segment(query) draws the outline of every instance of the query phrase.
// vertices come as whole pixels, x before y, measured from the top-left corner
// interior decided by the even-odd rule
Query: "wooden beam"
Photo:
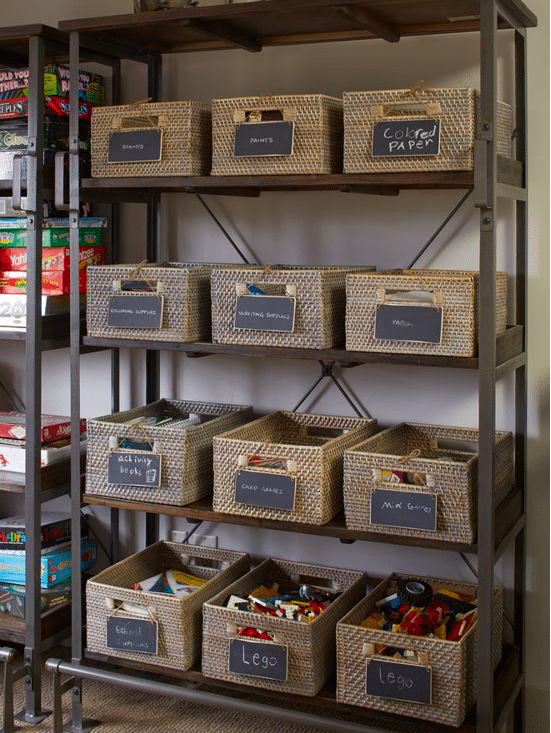
[[[366,28],[376,36],[381,38],[389,42],[398,42],[400,37],[395,27],[371,13],[362,8],[349,5],[338,5],[335,9],[338,14],[362,27]]]
[[[261,52],[262,46],[256,38],[249,36],[222,22],[197,18],[189,18],[181,21],[182,25],[192,28],[209,37],[227,42],[235,46],[251,52]]]

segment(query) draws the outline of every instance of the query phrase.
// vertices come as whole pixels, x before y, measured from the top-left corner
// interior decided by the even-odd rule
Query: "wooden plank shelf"
[[[68,348],[70,344],[69,330],[70,326],[69,312],[59,314],[42,316],[42,332],[41,347],[42,351],[52,350],[64,348]],[[0,342],[17,342],[25,344],[26,340],[26,329],[22,328],[0,328]],[[81,318],[81,332],[85,334],[85,321]]]
[[[133,501],[83,494],[81,499],[84,504],[104,506],[117,509],[123,509],[185,518],[192,522],[202,521],[268,529],[337,538],[345,542],[368,541],[460,552],[477,553],[477,543],[471,544],[389,535],[381,533],[356,531],[347,528],[343,512],[324,525],[317,525],[280,521],[220,513],[213,510],[211,497],[206,497],[186,506],[177,506]],[[503,539],[509,536],[514,527],[518,532],[523,525],[521,492],[514,488],[496,510],[496,548],[500,548]]]
[[[410,36],[478,31],[480,27],[480,8],[478,0],[349,0],[345,3],[340,0],[259,0],[255,2],[164,10],[156,13],[149,12],[62,21],[58,27],[64,31],[80,31],[86,39],[123,45],[137,51],[167,53],[240,48],[253,53],[267,46],[280,46],[321,42],[382,38],[393,43],[405,36]],[[503,0],[503,6],[515,22],[525,27],[536,26],[536,16],[519,0]],[[499,28],[510,28],[509,22],[499,17]]]
[[[452,189],[469,189],[474,187],[474,176],[472,171],[450,171],[430,172],[417,171],[404,173],[386,173],[297,175],[217,176],[160,177],[88,178],[81,180],[82,192],[104,193],[108,197],[123,199],[143,189],[157,192],[202,193],[224,195],[258,195],[262,192],[293,191],[339,191],[345,193],[365,193],[377,195],[398,195],[401,190]],[[521,197],[525,195],[523,187],[524,173],[523,164],[498,155],[498,182],[513,189]]]
[[[41,638],[46,645],[49,638],[57,635],[64,630],[69,631],[71,620],[71,603],[64,603],[63,605],[50,609],[42,614],[41,619]],[[0,640],[5,643],[12,644],[25,644],[25,619],[15,617],[8,614],[1,613],[0,616]]]
[[[123,348],[174,351],[186,353],[190,357],[213,355],[314,360],[326,363],[338,362],[343,366],[353,366],[369,363],[377,364],[468,369],[478,369],[478,357],[456,357],[408,354],[390,354],[375,352],[360,352],[348,351],[343,348],[334,348],[325,350],[219,344],[200,342],[185,343],[154,341],[141,341],[133,339],[116,339],[85,336],[82,340],[83,346],[101,348]],[[523,326],[509,326],[506,330],[498,335],[496,341],[496,363],[504,372],[508,363],[523,355]]]
[[[138,671],[151,677],[177,684],[191,683],[201,689],[235,697],[241,697],[271,707],[276,706],[283,707],[287,705],[303,711],[369,726],[368,730],[377,729],[402,733],[418,733],[421,724],[418,719],[343,704],[336,701],[335,679],[330,679],[323,689],[314,697],[287,694],[283,695],[278,691],[266,690],[208,678],[203,675],[198,664],[187,672],[164,668],[142,662],[137,662],[99,654],[86,649],[84,666],[106,668],[123,673]],[[517,653],[510,647],[504,647],[502,657],[494,676],[495,698],[494,702],[495,720],[499,719],[501,711],[510,705],[516,695],[521,678]],[[422,733],[476,733],[476,711],[474,707],[460,727],[451,727],[438,723],[422,721]]]

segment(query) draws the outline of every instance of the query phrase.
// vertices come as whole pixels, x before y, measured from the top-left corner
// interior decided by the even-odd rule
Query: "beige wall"
[[[549,94],[549,3],[545,0],[531,0],[530,7],[539,15],[540,27],[528,30],[529,146],[529,432],[527,685],[530,715],[526,731],[548,730],[547,713],[548,679],[549,412],[548,389],[549,337]],[[377,41],[265,50],[260,56],[238,51],[167,58],[163,97],[169,99],[321,91],[337,95],[347,89],[409,87],[422,78],[429,86],[478,85],[478,34],[407,39],[396,45]],[[398,199],[333,193],[265,194],[258,200],[210,197],[209,202],[239,243],[256,253],[262,262],[375,264],[378,268],[404,266],[461,197],[460,191],[403,192]],[[317,365],[304,362],[211,358],[195,361],[163,353],[162,358],[163,396],[251,403],[263,411],[292,407],[317,377]],[[387,424],[406,420],[470,426],[477,423],[477,375],[436,369],[384,368],[367,365],[344,373],[344,378],[374,417]],[[345,546],[333,540],[214,526],[204,532],[218,535],[221,546],[244,548],[256,555],[284,556],[361,568],[380,574],[390,570],[472,579],[458,555],[418,550],[414,554],[389,545],[366,543]],[[175,260],[235,261],[235,256],[194,197],[171,195],[164,200],[164,253]],[[131,11],[131,0],[41,0],[30,0],[11,7],[4,24],[43,22],[53,25],[60,19]],[[420,265],[478,268],[477,214],[467,206],[438,239]],[[96,388],[109,375],[107,356],[100,353],[83,358],[83,415],[90,416],[109,412],[109,396]],[[513,272],[513,205],[500,201],[498,266]],[[141,356],[124,354],[123,359],[123,406],[142,399],[143,367]],[[122,246],[128,261],[140,260],[144,245],[139,206],[127,206],[124,213],[127,233]],[[498,384],[498,428],[513,429],[513,378]],[[510,33],[500,34],[500,96],[511,101]],[[45,379],[63,380],[68,371],[66,353],[45,354]],[[127,101],[144,97],[143,76],[134,64],[125,64]],[[314,410],[346,414],[347,406],[334,390],[323,391]],[[45,381],[43,410],[68,410],[68,392],[62,396]],[[15,347],[1,357],[11,370],[13,384],[22,385],[21,348]],[[511,556],[497,567],[498,579],[511,586]],[[124,532],[128,547],[140,526],[138,518],[130,516]],[[162,531],[178,526],[163,519]],[[106,523],[107,514],[96,511],[97,518]]]

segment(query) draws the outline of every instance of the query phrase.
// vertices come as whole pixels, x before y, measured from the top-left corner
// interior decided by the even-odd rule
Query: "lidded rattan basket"
[[[217,99],[212,100],[212,117],[213,151],[212,175],[227,175],[320,174],[341,172],[343,139],[342,116],[342,100],[321,94],[282,95]],[[273,148],[278,139],[278,129],[288,127],[290,143],[284,154],[276,154],[284,148]],[[249,143],[249,149],[242,151],[236,147],[236,136],[245,135]],[[250,141],[256,141],[267,150],[261,155],[254,155],[258,150],[250,147]]]
[[[392,574],[355,606],[337,625],[337,702],[369,708],[458,727],[475,701],[478,674],[477,633],[477,621],[459,641],[452,641],[385,631],[359,626],[375,609],[376,602],[396,592],[398,579],[406,576]],[[377,654],[377,645],[414,651],[418,658],[411,660],[403,660],[404,665],[412,664],[430,669],[431,687],[431,703],[412,702],[367,693],[367,668],[370,661],[384,660],[394,662],[398,660]],[[494,669],[501,658],[503,617],[503,592],[501,588],[494,588],[492,613],[493,617],[492,654]],[[469,583],[431,578],[418,578],[436,590],[443,587],[473,597],[477,595],[477,585]],[[407,680],[407,666],[404,666],[403,679]]]
[[[353,351],[469,357],[476,356],[478,348],[479,304],[479,271],[429,270],[398,270],[386,272],[348,274],[346,284],[346,349]],[[507,322],[507,273],[499,271],[496,275],[496,334],[505,330]]]
[[[335,670],[335,629],[337,621],[365,594],[366,575],[360,572],[273,559],[268,559],[206,603],[203,609],[203,630],[202,671],[205,676],[266,689],[309,696],[315,696]],[[306,623],[224,607],[230,595],[247,596],[253,589],[266,582],[277,582],[280,587],[299,586],[304,583],[313,584],[341,593],[323,613],[310,622]],[[286,648],[286,679],[274,679],[238,673],[230,669],[230,643],[239,638],[238,629],[247,627],[257,628],[274,634],[274,644]],[[262,656],[266,642],[258,641],[258,651]]]
[[[344,335],[346,288],[346,276],[348,272],[360,270],[370,271],[374,267],[309,267],[276,265],[278,266],[226,266],[222,268],[213,267],[211,275],[212,321],[212,341],[218,343],[322,349],[344,344]],[[250,295],[249,286],[259,289],[265,296]],[[252,321],[245,319],[257,315]]]
[[[227,550],[185,545],[160,541],[102,571],[88,581],[86,588],[87,634],[87,646],[90,651],[142,663],[182,670],[188,670],[199,657],[201,651],[202,609],[203,603],[250,570],[248,554]],[[131,587],[168,570],[183,571],[208,581],[190,594],[181,598],[169,594],[136,590]],[[129,644],[131,650],[116,647],[116,634],[108,633],[108,627],[119,619],[119,638],[125,630],[132,632],[132,622],[153,622],[157,628],[157,652],[136,650],[137,645]]]
[[[188,504],[210,493],[212,489],[212,442],[214,436],[232,429],[251,419],[252,412],[249,407],[217,403],[190,402],[162,399],[145,406],[87,420],[88,440],[85,493],[132,501],[176,505]],[[168,412],[180,421],[151,427],[143,419],[162,419]],[[159,473],[151,476],[151,484],[146,484],[147,477],[132,478],[141,465]],[[116,466],[119,461],[126,465],[132,473],[120,476]]]
[[[277,411],[214,438],[214,480],[213,507],[215,511],[233,514],[318,525],[326,523],[342,509],[342,476],[344,451],[375,433],[377,429],[376,420],[351,417],[341,417]]]
[[[404,423],[384,430],[363,442],[347,450],[344,457],[344,503],[346,524],[349,529],[406,537],[413,537],[462,543],[476,542],[477,526],[478,471],[478,451],[479,431],[475,429],[420,424]],[[510,432],[496,432],[495,441],[495,503],[497,507],[512,487],[513,473],[513,438]]]
[[[198,101],[187,100],[168,102],[151,102],[95,108],[92,112],[91,137],[92,177],[147,177],[208,175],[211,163],[211,114],[209,105]]]
[[[152,341],[185,342],[208,340],[211,332],[210,309],[210,266],[202,263],[138,263],[88,267],[87,318],[87,332],[89,336],[103,338],[130,339]],[[139,317],[134,305],[139,309],[152,302],[151,309],[157,309],[158,319],[153,326]],[[113,317],[112,309],[129,310],[135,316],[124,321]]]
[[[474,162],[474,140],[479,136],[478,123],[478,94],[472,88],[456,88],[438,89],[416,88],[406,89],[348,92],[343,93],[344,125],[344,173],[355,173],[472,170]],[[511,106],[503,102],[497,102],[496,143],[498,154],[508,157],[512,155],[513,122]]]

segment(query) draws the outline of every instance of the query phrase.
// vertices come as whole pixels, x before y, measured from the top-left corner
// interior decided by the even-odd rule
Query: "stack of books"
[[[0,410],[0,481],[20,483],[24,482],[25,471],[27,435],[26,430],[26,413]],[[41,415],[40,436],[41,445],[40,456],[40,466],[44,467],[70,460],[70,418],[51,415]],[[80,447],[81,453],[85,453],[86,443],[85,436],[86,422],[83,418],[80,423]]]
[[[44,612],[70,600],[71,556],[71,519],[69,514],[54,512],[42,512],[40,533],[41,553],[40,584],[42,589],[41,596],[41,607]],[[25,589],[26,550],[27,538],[24,516],[13,516],[0,519],[0,612],[24,618],[26,596]],[[89,570],[96,562],[96,542],[90,538],[84,538],[81,543],[81,571]]]

